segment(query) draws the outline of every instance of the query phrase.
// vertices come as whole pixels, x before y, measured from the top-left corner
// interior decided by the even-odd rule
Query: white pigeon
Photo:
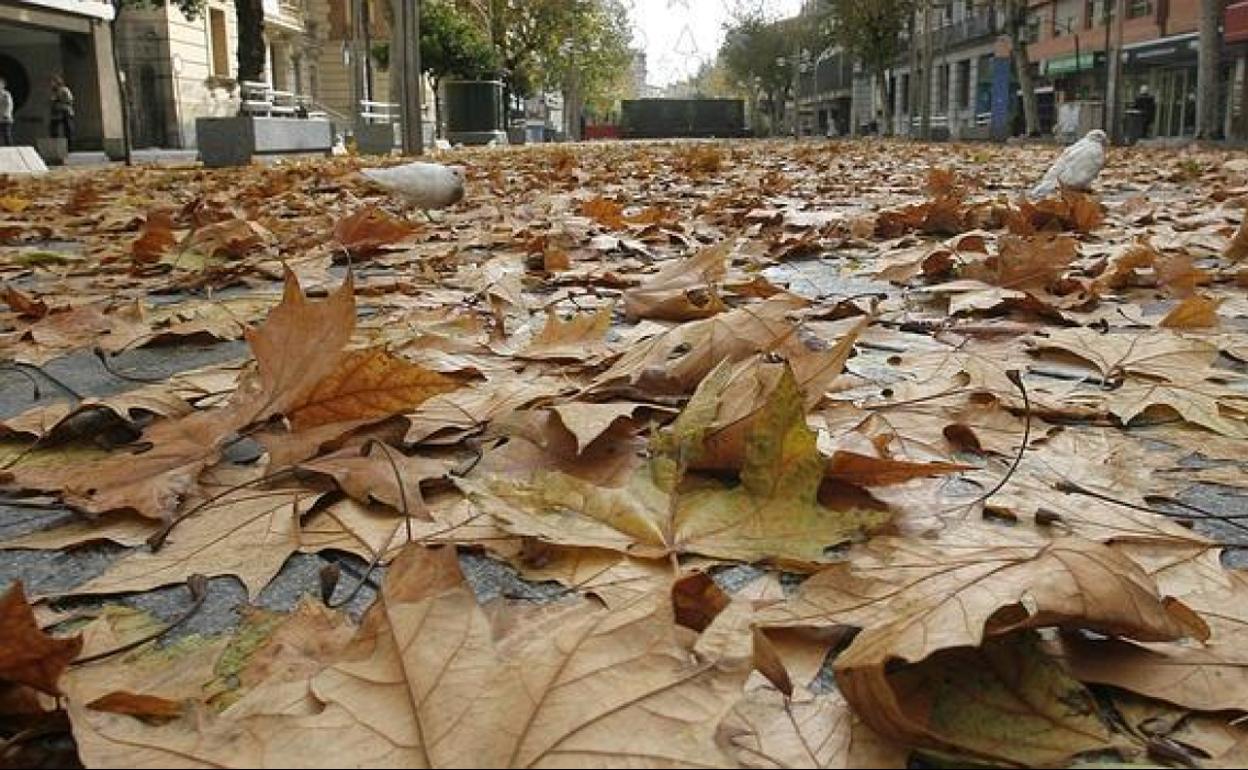
[[[1098,128],[1088,132],[1083,138],[1066,149],[1047,171],[1043,178],[1030,192],[1030,198],[1042,198],[1062,188],[1068,188],[1085,191],[1089,189],[1105,164],[1108,141],[1106,133]]]
[[[463,198],[465,178],[463,168],[427,162],[414,162],[403,165],[383,168],[362,169],[361,173],[376,184],[401,198],[413,206],[422,209],[428,216],[428,210],[443,208],[458,202]]]

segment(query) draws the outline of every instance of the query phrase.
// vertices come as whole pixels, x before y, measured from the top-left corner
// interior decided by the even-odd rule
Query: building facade
[[[893,106],[893,133],[900,135],[917,135],[921,126],[923,84],[927,86],[932,135],[956,138],[988,138],[991,126],[994,79],[999,77],[999,68],[993,60],[1001,55],[998,43],[1001,26],[994,6],[971,0],[954,0],[932,10],[932,17],[925,22],[921,11],[916,13],[911,51],[893,70],[887,90]],[[923,67],[925,31],[930,28],[931,76],[924,79]]]
[[[73,150],[105,150],[118,157],[123,150],[122,115],[118,84],[112,62],[112,22],[114,14],[112,3],[102,0],[0,0],[0,72],[14,98],[14,139],[19,144],[33,145],[38,138],[49,136],[51,76],[61,75],[75,96],[76,120]]]

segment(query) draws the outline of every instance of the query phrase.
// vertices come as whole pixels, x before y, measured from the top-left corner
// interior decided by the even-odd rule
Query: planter
[[[196,137],[201,159],[206,167],[224,167],[248,165],[255,155],[307,154],[312,153],[330,155],[333,145],[333,130],[329,120],[267,117],[238,116],[217,118],[200,118],[196,120]]]

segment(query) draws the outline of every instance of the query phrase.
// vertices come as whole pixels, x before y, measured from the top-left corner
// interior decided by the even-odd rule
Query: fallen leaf
[[[81,637],[57,639],[45,634],[36,623],[34,614],[27,600],[21,581],[15,581],[0,599],[0,680],[32,687],[50,695],[59,695],[58,681],[62,673],[83,647]]]
[[[719,558],[746,561],[768,560],[798,566],[826,561],[828,548],[887,521],[887,511],[825,508],[816,500],[826,461],[817,452],[814,433],[806,425],[802,399],[791,373],[785,374],[747,436],[740,486],[730,487],[702,480],[682,486],[682,462],[699,434],[696,430],[667,444],[669,451],[639,466],[622,487],[603,487],[564,472],[539,470],[522,479],[513,474],[480,482],[462,482],[478,502],[510,531],[559,544],[606,548],[653,559],[675,553],[695,553]],[[696,415],[705,408],[691,402],[686,419],[696,424],[706,419]]]
[[[1132,561],[1104,545],[1072,537],[1051,540],[1019,534],[1008,538],[1003,527],[979,529],[964,524],[960,531],[970,542],[877,538],[851,553],[849,563],[826,568],[805,582],[793,600],[759,614],[762,625],[811,627],[852,626],[863,629],[837,661],[840,666],[856,668],[882,666],[891,660],[918,662],[943,649],[979,646],[987,637],[1021,629],[1049,626],[1086,629],[1148,641],[1167,641],[1185,637],[1208,638],[1208,627],[1183,603],[1161,597],[1150,579]]]
[[[174,233],[172,216],[168,212],[162,211],[153,211],[148,214],[139,236],[131,245],[131,252],[137,262],[144,263],[157,262],[170,249],[177,243],[177,238]]]
[[[553,310],[547,310],[546,321],[541,330],[524,349],[517,353],[518,357],[541,360],[582,360],[606,353],[605,338],[612,319],[613,309],[609,304],[592,313],[579,313],[566,320],[561,319]]]
[[[1189,329],[1194,328],[1210,328],[1218,326],[1219,321],[1217,310],[1224,300],[1220,298],[1213,298],[1197,294],[1193,294],[1185,299],[1169,311],[1158,325],[1164,328]]]
[[[710,317],[727,309],[718,295],[716,286],[724,281],[727,273],[726,259],[732,245],[729,240],[704,248],[684,259],[671,262],[639,286],[624,292],[625,312],[630,319],[646,318],[674,321],[686,321]]]
[[[356,257],[364,257],[375,253],[383,247],[401,240],[416,232],[418,228],[373,206],[367,206],[338,221],[333,230],[333,238]]]
[[[837,681],[851,708],[881,735],[914,746],[960,757],[965,761],[998,762],[1020,766],[1064,766],[1080,754],[1112,750],[1128,741],[1113,735],[1090,692],[1053,660],[1044,655],[1031,632],[1022,632],[985,641],[982,647],[942,650],[921,662],[889,670],[881,666],[860,668],[837,662]]]
[[[461,384],[454,379],[411,363],[380,348],[348,352],[340,358],[336,366],[317,382],[298,400],[290,399],[284,409],[295,431],[301,431],[323,425],[378,419],[406,412],[417,407],[431,397],[457,389]]]
[[[261,420],[278,413],[284,414],[297,405],[306,404],[310,395],[341,363],[341,352],[355,328],[355,306],[351,276],[323,302],[308,302],[294,273],[286,268],[282,301],[273,310],[263,324],[246,332],[246,338],[257,361],[260,385],[253,419]]]
[[[0,300],[4,301],[12,311],[23,317],[38,319],[44,317],[48,312],[48,307],[42,300],[36,299],[7,283],[2,283],[0,287]]]

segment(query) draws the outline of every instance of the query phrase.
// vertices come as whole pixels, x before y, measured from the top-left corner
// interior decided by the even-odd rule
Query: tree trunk
[[[113,0],[114,16],[110,23],[111,29],[111,52],[114,75],[118,83],[123,135],[123,154],[124,165],[128,167],[133,165],[129,97],[125,75],[121,66],[117,47],[119,27],[123,6],[121,0]]]
[[[891,136],[893,132],[893,106],[888,87],[887,67],[881,67],[877,69],[876,77],[881,96],[881,102],[883,106],[879,133],[883,136]]]
[[[1023,0],[1011,0],[1007,3],[1008,29],[1011,42],[1011,55],[1019,85],[1023,107],[1026,136],[1035,136],[1040,134],[1036,95],[1027,48],[1027,44],[1022,33],[1026,22],[1027,3]]]
[[[430,84],[433,91],[433,103],[435,119],[435,138],[444,138],[445,134],[443,130],[441,115],[441,95],[440,88],[441,78],[436,78],[430,77]]]
[[[238,70],[238,80],[243,81],[262,81],[265,67],[266,47],[264,36],[264,16],[262,0],[235,0],[238,42],[237,56]]]
[[[1196,139],[1214,139],[1221,136],[1219,101],[1220,63],[1219,58],[1221,40],[1219,30],[1223,7],[1223,0],[1201,0],[1199,31],[1196,119]]]
[[[924,5],[923,12],[923,22],[924,26],[922,50],[922,77],[920,85],[920,138],[926,141],[931,139],[931,98],[933,61],[934,55],[932,41],[932,0],[927,0]]]

